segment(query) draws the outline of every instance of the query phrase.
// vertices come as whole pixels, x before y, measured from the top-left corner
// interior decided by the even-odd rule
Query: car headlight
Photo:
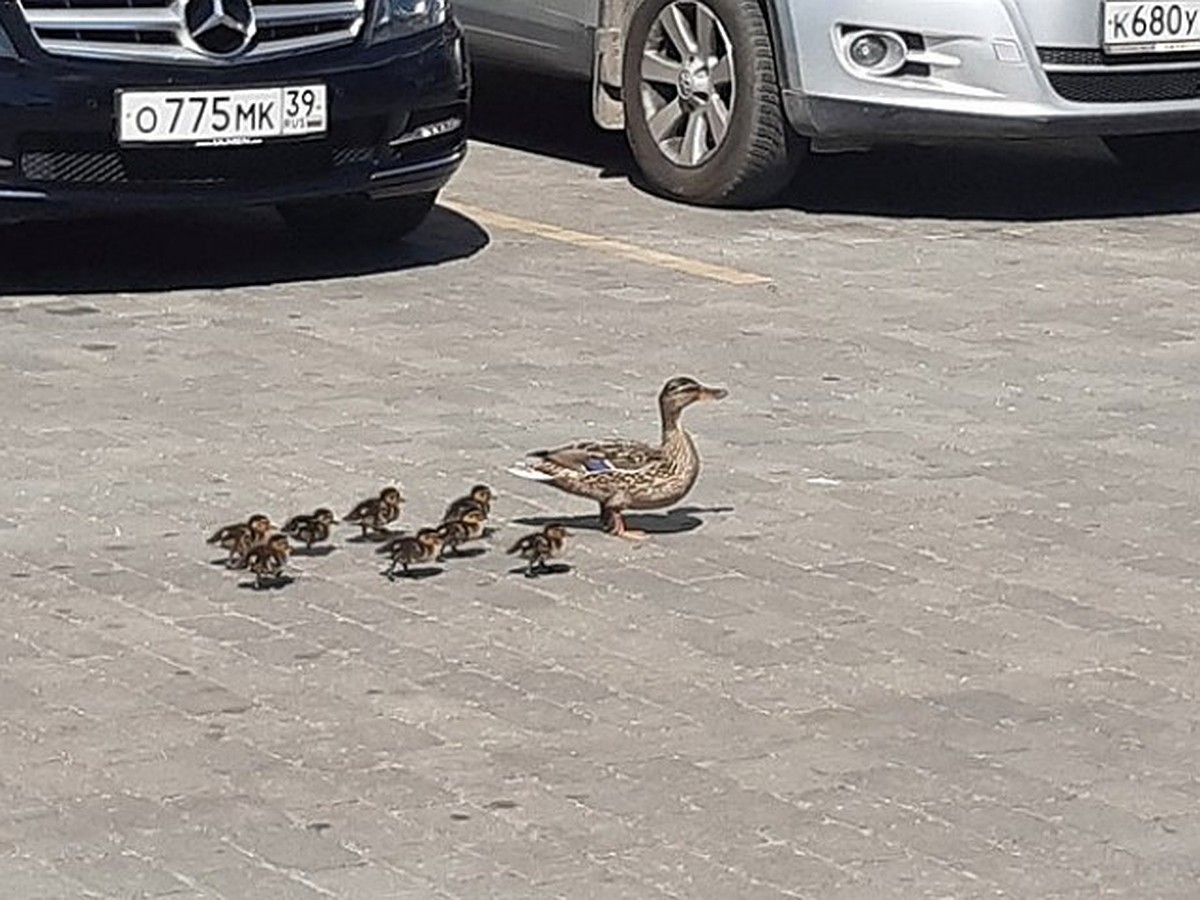
[[[448,0],[376,0],[372,34],[373,41],[381,41],[405,37],[436,26],[442,25],[446,20],[448,12]]]

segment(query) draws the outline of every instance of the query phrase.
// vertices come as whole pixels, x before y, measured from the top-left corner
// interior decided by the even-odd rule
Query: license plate
[[[117,93],[118,139],[123,144],[180,142],[193,144],[256,143],[266,139],[322,134],[327,130],[326,86],[321,83],[297,86],[219,90],[142,91],[122,90]]]
[[[1200,0],[1158,0],[1151,2],[1132,0],[1108,0],[1103,6],[1104,49],[1110,53],[1169,53],[1200,49]]]

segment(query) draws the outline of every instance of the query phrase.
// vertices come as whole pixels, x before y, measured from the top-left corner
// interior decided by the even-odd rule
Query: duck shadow
[[[295,577],[287,575],[281,575],[269,580],[260,582],[256,580],[241,581],[237,585],[239,589],[250,590],[257,592],[273,590],[281,590],[296,581]]]
[[[732,513],[735,509],[729,506],[709,507],[688,506],[675,508],[663,514],[626,514],[625,519],[628,529],[644,531],[648,534],[677,534],[696,530],[704,524],[704,516]],[[543,527],[550,524],[559,524],[571,529],[593,531],[605,531],[599,515],[571,517],[533,516],[515,519],[515,523],[535,527]]]
[[[553,563],[545,565],[538,569],[531,571],[525,566],[518,567],[508,570],[508,575],[522,575],[528,578],[532,579],[544,576],[564,575],[572,571],[572,567],[568,564],[564,563]]]
[[[487,548],[479,547],[473,547],[450,552],[443,555],[443,560],[446,561],[458,559],[469,559],[481,556],[488,552]]]
[[[323,546],[305,547],[304,546],[293,548],[291,555],[308,558],[321,558],[326,557],[335,552],[336,547],[332,545],[321,545]]]
[[[437,566],[430,566],[426,567],[416,567],[410,568],[407,572],[400,570],[392,573],[385,570],[380,574],[389,581],[392,582],[399,580],[423,580],[440,575],[445,571],[443,567]]]
[[[372,532],[365,534],[356,535],[345,539],[346,544],[382,544],[394,538],[408,533],[400,529],[400,531],[392,531]]]

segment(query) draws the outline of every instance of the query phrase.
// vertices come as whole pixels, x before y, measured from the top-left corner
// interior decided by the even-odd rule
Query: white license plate
[[[1103,8],[1104,49],[1110,53],[1168,53],[1200,49],[1200,0],[1140,0],[1108,0]]]
[[[253,143],[266,139],[321,134],[327,130],[326,86],[321,83],[297,86],[219,90],[144,91],[124,90],[117,92],[118,138],[123,144],[181,142],[198,144]]]

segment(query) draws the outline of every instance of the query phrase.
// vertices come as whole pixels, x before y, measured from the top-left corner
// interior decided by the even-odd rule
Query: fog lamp
[[[890,75],[899,71],[907,63],[908,49],[902,38],[893,33],[885,31],[858,31],[849,33],[843,40],[843,51],[851,67],[861,72],[882,76]]]

